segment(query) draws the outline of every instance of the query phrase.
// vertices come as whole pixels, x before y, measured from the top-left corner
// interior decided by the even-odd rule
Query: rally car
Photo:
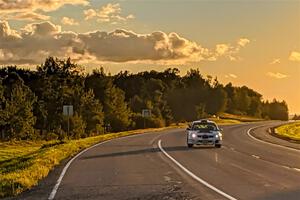
[[[195,145],[213,145],[219,149],[222,145],[222,132],[221,134],[222,129],[219,128],[215,122],[209,120],[203,119],[204,120],[193,121],[189,126],[187,129],[187,146],[190,148],[194,146]]]

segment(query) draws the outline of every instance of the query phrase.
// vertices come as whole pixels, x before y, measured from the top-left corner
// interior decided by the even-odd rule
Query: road
[[[55,200],[98,199],[108,200],[113,199],[155,200],[160,199],[166,200],[177,199],[201,199],[206,200],[215,199],[274,200],[300,200],[300,151],[288,149],[258,141],[248,135],[249,129],[261,125],[263,126],[255,129],[249,134],[264,134],[266,129],[279,123],[269,122],[267,123],[258,123],[223,126],[224,143],[221,149],[206,147],[198,147],[190,149],[186,148],[186,134],[184,129],[169,130],[158,133],[152,133],[113,140],[97,146],[87,151],[74,160],[65,174],[54,196]],[[46,191],[38,189],[21,196],[21,199],[47,199],[53,187],[52,182]],[[193,177],[177,165],[179,164],[194,175]],[[159,141],[166,154],[162,153],[158,145]],[[207,183],[209,187],[200,182],[195,177]]]

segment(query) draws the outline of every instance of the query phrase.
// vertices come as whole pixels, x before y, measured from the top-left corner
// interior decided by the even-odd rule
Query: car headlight
[[[220,140],[222,140],[222,133],[217,134],[218,137],[215,138],[218,138]]]
[[[193,132],[191,136],[193,137],[191,138],[196,138],[198,136],[194,133]]]
[[[216,138],[222,140],[222,135],[223,134],[219,133],[215,135]]]

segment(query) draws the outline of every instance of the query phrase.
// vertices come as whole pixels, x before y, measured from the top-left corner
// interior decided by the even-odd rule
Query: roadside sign
[[[63,115],[68,116],[73,116],[73,105],[63,105]]]
[[[143,109],[142,112],[142,116],[145,117],[151,117],[151,110],[147,109]]]

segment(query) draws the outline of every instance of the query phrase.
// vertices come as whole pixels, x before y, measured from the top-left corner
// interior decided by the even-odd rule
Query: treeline
[[[179,70],[175,68],[166,70],[162,72],[153,71],[134,74],[125,71],[115,75],[105,74],[102,68],[95,70],[90,74],[84,74],[82,68],[69,60],[60,60],[50,57],[41,65],[37,67],[36,71],[22,69],[12,66],[1,68],[0,73],[1,80],[0,89],[0,126],[2,139],[49,139],[80,138],[98,134],[102,134],[108,131],[113,132],[148,127],[161,127],[176,122],[189,121],[214,115],[223,112],[234,114],[254,116],[269,119],[288,120],[288,104],[276,100],[263,102],[262,95],[247,87],[235,87],[230,83],[224,86],[211,77],[204,78],[198,70],[191,69],[185,76],[179,76]],[[69,134],[67,125],[68,119],[63,113],[63,105],[74,105],[74,114],[69,120]],[[142,109],[147,109],[151,111],[151,117],[142,117]]]
[[[295,114],[292,119],[293,120],[300,120],[300,115]]]

